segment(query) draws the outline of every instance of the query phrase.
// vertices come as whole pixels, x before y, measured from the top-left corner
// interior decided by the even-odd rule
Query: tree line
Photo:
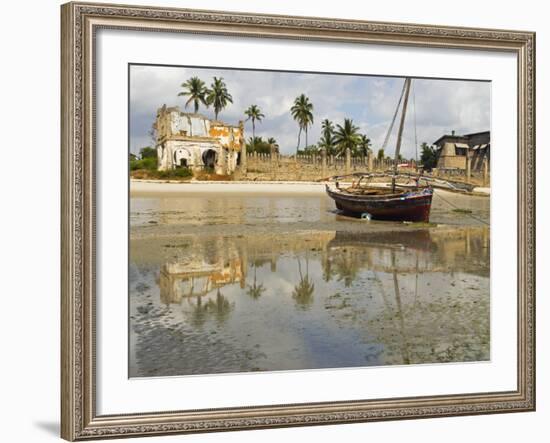
[[[308,131],[314,122],[314,105],[304,93],[296,97],[290,109],[290,114],[298,126],[296,154],[307,154],[319,152],[322,148],[326,151],[327,155],[342,156],[348,148],[353,156],[366,155],[371,151],[371,141],[366,134],[360,132],[360,128],[356,126],[351,118],[344,118],[342,124],[337,124],[326,118],[321,123],[321,135],[317,143],[308,145]],[[222,77],[214,77],[210,87],[206,86],[205,82],[195,75],[181,85],[182,91],[177,95],[187,97],[185,108],[193,103],[194,113],[198,112],[201,105],[213,108],[216,121],[221,112],[233,101],[232,95],[228,92],[227,86]],[[278,149],[277,141],[272,136],[266,140],[255,135],[256,123],[261,123],[266,116],[257,104],[252,104],[244,111],[245,121],[250,121],[252,126],[252,136],[246,141],[246,148],[248,152],[257,152],[266,153],[270,152],[272,147]],[[435,149],[423,142],[421,161],[430,169],[435,166]],[[380,149],[377,153],[377,158],[381,159],[385,158],[384,150]],[[306,142],[303,148],[301,142],[302,133]]]
[[[318,142],[312,145],[308,144],[308,131],[314,122],[314,107],[309,98],[302,92],[294,101],[290,109],[291,116],[298,125],[298,134],[296,150],[296,154],[317,151],[324,148],[328,155],[342,155],[348,147],[354,155],[366,155],[370,149],[371,141],[365,134],[361,134],[358,127],[354,124],[352,119],[345,118],[342,125],[335,124],[326,118],[322,123],[322,135]],[[213,108],[216,121],[221,112],[233,101],[232,95],[228,92],[227,86],[222,77],[214,77],[211,86],[207,87],[204,81],[195,75],[181,85],[182,91],[177,95],[186,97],[185,108],[192,104],[196,114],[201,105]],[[244,111],[245,121],[250,121],[252,125],[252,135],[246,143],[248,152],[270,152],[270,146],[278,147],[276,140],[272,137],[264,141],[261,137],[255,136],[256,123],[261,123],[266,116],[257,104],[252,104]],[[302,134],[305,139],[305,146],[300,151]]]

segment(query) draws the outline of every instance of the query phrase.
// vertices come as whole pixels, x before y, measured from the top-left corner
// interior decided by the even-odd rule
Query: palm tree
[[[193,307],[191,314],[191,322],[193,325],[198,327],[204,325],[207,318],[208,308],[207,304],[202,304],[202,296],[198,294],[196,302]]]
[[[227,318],[230,313],[234,308],[234,303],[230,303],[228,299],[221,293],[218,287],[216,295],[216,300],[209,300],[207,303],[208,310],[213,313],[216,319],[219,323],[223,323]]]
[[[271,146],[272,146],[275,151],[278,152],[279,146],[279,145],[274,137],[270,137],[267,139],[267,143]]]
[[[305,95],[306,94],[302,94],[296,98],[292,107],[291,108],[291,112],[292,116],[299,126],[298,140],[297,149],[297,154],[300,146],[300,138],[302,130],[304,130],[306,135],[306,148],[307,146],[307,139],[308,127],[313,124],[314,120],[313,115],[313,105]]]
[[[333,269],[334,275],[338,277],[338,281],[344,281],[345,287],[350,287],[357,276],[359,272],[360,268],[360,261],[358,257],[352,253],[351,249],[346,249],[345,253],[336,257],[333,263]]]
[[[359,139],[358,148],[360,149],[360,153],[365,156],[367,156],[370,150],[371,142],[371,140],[364,134],[360,134]]]
[[[219,119],[218,118],[218,114],[226,107],[228,103],[233,103],[232,96],[228,92],[227,87],[225,83],[221,77],[220,78],[214,77],[214,81],[211,85],[211,89],[208,90],[206,99],[208,104],[213,106],[215,115],[215,120]]]
[[[344,119],[344,126],[338,124],[334,139],[339,151],[339,155],[345,152],[348,147],[352,152],[360,141],[359,128],[353,124],[352,119]]]
[[[309,273],[308,258],[306,253],[305,262],[306,260],[306,272],[305,277],[302,273],[301,263],[300,258],[297,259],[300,278],[299,282],[294,288],[292,295],[296,302],[302,309],[306,309],[310,306],[313,301],[313,296],[315,287],[313,282],[309,279]]]
[[[328,119],[324,119],[321,124],[322,126],[322,134],[321,138],[319,142],[319,147],[325,149],[327,154],[331,156],[334,146],[334,126],[332,122]]]
[[[255,123],[256,121],[261,122],[262,120],[265,116],[257,105],[253,104],[254,105],[250,105],[248,109],[244,111],[244,112],[247,117],[246,121],[250,120],[252,121],[253,137],[254,139],[255,137]]]
[[[246,142],[246,146],[247,152],[253,152],[257,150],[262,151],[262,147],[264,144],[264,140],[260,137],[249,137],[248,141]]]
[[[257,300],[266,289],[263,284],[257,284],[257,277],[256,272],[257,266],[255,262],[254,265],[254,276],[253,285],[248,285],[248,288],[247,293],[250,297],[254,299]]]
[[[199,108],[199,104],[201,103],[208,107],[208,104],[206,99],[207,89],[204,82],[200,78],[196,77],[192,77],[185,82],[181,84],[181,87],[185,89],[177,95],[180,96],[188,96],[189,98],[184,105],[186,109],[191,102],[195,103],[194,104],[194,112],[197,113]]]

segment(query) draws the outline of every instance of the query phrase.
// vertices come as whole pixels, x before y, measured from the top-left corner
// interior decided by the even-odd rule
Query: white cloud
[[[283,153],[295,152],[298,129],[290,114],[290,108],[296,96],[302,93],[306,94],[314,105],[314,124],[309,131],[309,143],[315,143],[320,135],[322,119],[328,118],[339,124],[346,117],[352,118],[355,124],[371,138],[375,149],[381,146],[397,104],[403,83],[402,78],[318,74],[154,66],[132,66],[130,84],[130,147],[133,152],[150,143],[148,133],[159,107],[163,105],[184,107],[184,98],[176,96],[181,89],[180,84],[196,74],[209,85],[214,75],[224,77],[234,102],[219,114],[221,119],[234,124],[245,119],[244,111],[250,104],[257,104],[265,115],[264,121],[256,123],[256,135],[264,137],[276,137]],[[406,157],[414,157],[414,119],[416,110],[417,135],[418,143],[431,142],[454,129],[458,133],[475,132],[490,129],[490,82],[425,79],[416,79],[409,103],[402,150]],[[394,152],[396,124],[386,152]],[[252,135],[251,123],[246,122],[247,137]],[[212,116],[212,111],[202,108],[200,112]]]

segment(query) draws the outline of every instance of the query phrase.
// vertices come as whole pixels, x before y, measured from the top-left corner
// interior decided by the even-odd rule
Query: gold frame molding
[[[61,218],[62,222],[61,375],[61,436],[69,441],[104,438],[280,427],[526,411],[535,410],[535,34],[531,32],[372,22],[348,20],[119,5],[79,3],[61,5],[61,66],[62,88],[61,109],[62,173]],[[95,31],[100,28],[307,40],[405,45],[434,48],[452,48],[510,52],[517,55],[518,65],[518,320],[518,378],[516,391],[455,395],[249,407],[97,416],[95,405],[95,221],[94,118],[95,114],[94,41]]]

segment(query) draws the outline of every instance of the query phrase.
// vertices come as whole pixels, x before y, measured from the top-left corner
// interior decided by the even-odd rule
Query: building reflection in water
[[[410,232],[370,233],[355,233],[337,232],[297,235],[275,242],[270,239],[263,241],[261,236],[252,239],[232,238],[197,239],[186,248],[193,250],[192,254],[178,260],[166,262],[161,268],[159,281],[161,302],[165,304],[180,304],[183,298],[204,296],[221,287],[237,283],[254,298],[258,298],[265,290],[265,286],[258,281],[257,268],[267,263],[271,272],[277,272],[277,262],[281,255],[292,253],[296,256],[296,265],[300,278],[295,287],[296,298],[308,298],[315,288],[309,272],[310,251],[317,253],[315,258],[321,261],[324,281],[340,280],[349,288],[361,270],[369,270],[387,273],[416,274],[426,272],[461,272],[489,277],[489,229],[476,227],[444,232],[432,232],[428,229]],[[247,272],[252,272],[252,278],[247,279]]]
[[[222,323],[231,315],[239,301],[239,297],[225,298],[222,289],[227,286],[239,287],[243,295],[260,303],[262,296],[267,290],[266,273],[278,274],[278,263],[296,263],[298,280],[291,282],[292,290],[289,294],[280,294],[282,303],[292,299],[297,309],[308,311],[317,298],[318,286],[325,284],[319,299],[336,323],[351,325],[366,333],[364,339],[383,344],[384,364],[405,364],[444,361],[485,360],[489,354],[489,292],[490,231],[484,227],[471,227],[462,229],[422,229],[417,231],[377,233],[317,232],[273,239],[261,236],[227,237],[219,236],[207,237],[195,236],[185,251],[193,251],[162,264],[159,275],[160,302],[166,305],[180,304],[185,300],[190,307],[189,322],[198,327],[211,317]],[[361,284],[368,296],[359,297],[356,290],[352,298],[346,290]],[[481,288],[473,288],[471,280],[462,275],[472,276],[483,283]],[[328,296],[328,284],[341,286],[341,291]],[[312,261],[316,270],[311,272]]]
[[[167,263],[162,266],[159,277],[160,299],[163,304],[180,304],[183,298],[202,297],[210,293],[214,290],[229,284],[239,283],[240,287],[245,287],[246,277],[242,259],[234,259],[214,265],[205,262],[199,263],[189,263],[185,261],[174,263]]]

